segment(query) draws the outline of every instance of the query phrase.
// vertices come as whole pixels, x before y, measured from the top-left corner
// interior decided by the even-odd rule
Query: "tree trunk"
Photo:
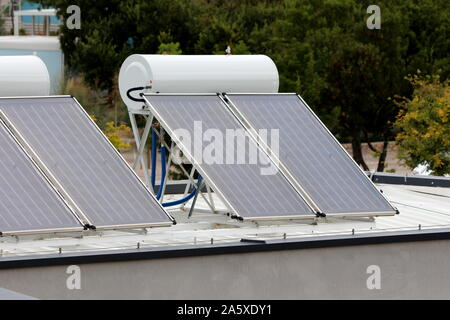
[[[384,138],[383,147],[379,157],[379,160],[377,168],[377,172],[383,172],[385,168],[385,163],[387,155],[388,147],[389,143],[387,138],[386,137]]]
[[[110,110],[111,109],[115,108],[120,96],[120,93],[118,85],[118,75],[119,74],[115,73],[111,80],[111,85],[108,90],[107,95],[107,106]]]
[[[115,91],[112,87],[111,89],[108,89],[106,100],[107,104],[107,108],[109,109],[113,109],[115,105]]]
[[[363,170],[368,171],[370,170],[364,160],[362,153],[361,147],[361,143],[360,138],[356,135],[354,135],[352,139],[352,148],[353,158],[356,162],[358,165],[362,166]]]

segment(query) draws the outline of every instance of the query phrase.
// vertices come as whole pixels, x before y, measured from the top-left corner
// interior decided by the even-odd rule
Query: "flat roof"
[[[14,15],[17,16],[57,16],[57,10],[55,9],[31,9],[27,10],[20,10],[14,11]]]
[[[334,241],[332,240],[359,238],[369,239],[373,237],[410,234],[415,235],[445,232],[450,238],[450,188],[406,185],[376,184],[393,204],[399,209],[400,215],[370,218],[319,218],[310,220],[257,222],[241,222],[220,213],[214,214],[209,211],[205,201],[199,197],[196,208],[191,218],[187,218],[188,211],[176,210],[170,212],[178,222],[175,226],[135,230],[93,232],[88,230],[82,233],[61,235],[54,238],[38,236],[4,237],[0,239],[0,267],[3,260],[10,261],[15,258],[23,259],[44,257],[70,257],[87,255],[91,256],[131,250],[168,251],[212,247],[222,248],[235,247],[243,242],[251,244],[278,241],[295,242],[321,240]],[[217,209],[225,209],[217,196],[213,195]],[[168,195],[166,200],[178,199],[181,195]]]
[[[0,50],[30,50],[37,51],[41,50],[50,51],[57,51],[61,50],[60,42],[58,37],[54,36],[0,36]]]

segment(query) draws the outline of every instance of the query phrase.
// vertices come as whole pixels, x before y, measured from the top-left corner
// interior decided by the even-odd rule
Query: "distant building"
[[[13,11],[22,11],[22,16],[19,17],[19,28],[21,34],[30,35],[55,35],[59,28],[60,21],[56,15],[52,16],[38,15],[33,14],[33,12],[45,11],[48,9],[44,9],[38,4],[23,0],[15,0],[15,4],[13,9],[10,0],[0,0],[0,12],[4,12],[4,22],[3,31],[7,34],[12,34],[14,23],[12,18],[13,14]],[[27,11],[31,14],[26,14]]]
[[[13,9],[11,0],[0,0],[0,8],[4,15],[4,20],[3,33],[9,36],[0,36],[0,56],[33,55],[37,55],[44,61],[50,74],[51,86],[51,94],[55,94],[60,93],[60,87],[64,72],[64,58],[57,35],[60,23],[58,18],[54,9],[43,9],[39,4],[24,0],[16,0]],[[16,35],[12,36],[13,32]]]

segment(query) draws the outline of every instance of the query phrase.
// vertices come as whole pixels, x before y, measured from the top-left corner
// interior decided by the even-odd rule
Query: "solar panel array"
[[[3,234],[25,232],[42,232],[53,229],[78,230],[82,229],[81,224],[58,193],[54,190],[49,182],[27,154],[20,146],[2,121],[0,121],[0,145],[1,147],[0,158],[0,231]]]
[[[279,129],[279,158],[293,176],[324,213],[329,214],[365,214],[369,215],[394,214],[395,210],[360,169],[306,104],[296,94],[229,94],[227,97],[231,108],[241,120],[245,121],[254,129]]]
[[[361,170],[301,98],[293,94],[229,94],[227,104],[218,95],[173,95],[149,94],[144,96],[152,112],[209,184],[219,195],[232,212],[245,219],[315,218],[317,209],[328,215],[371,215],[394,214],[396,211]],[[81,230],[85,220],[97,228],[128,228],[172,225],[173,220],[166,212],[82,108],[72,97],[48,97],[44,98],[0,98],[0,110],[6,117],[0,124],[0,232],[4,234]],[[269,134],[277,129],[279,136],[279,157],[269,157],[256,141],[260,136],[251,136],[247,133],[263,129]],[[218,162],[205,161],[203,146],[218,139],[225,139],[219,149],[209,150]],[[200,141],[200,154],[194,145]]]
[[[246,139],[244,148],[226,148],[226,142],[222,142],[226,153],[221,155],[223,160],[220,164],[213,161],[203,161],[202,154],[194,151],[194,139],[198,139],[195,127],[201,125],[200,135],[207,132],[217,132],[217,136],[226,137],[227,129],[233,132],[246,131],[241,124],[226,107],[217,95],[144,95],[151,110],[166,130],[178,144],[183,151],[193,162],[196,168],[228,204],[234,212],[243,218],[252,219],[279,218],[284,217],[297,218],[314,217],[315,214],[302,198],[279,171],[266,175],[262,174],[261,169],[272,164],[266,155],[260,151],[261,161],[252,164],[249,160],[249,152],[258,148],[255,141],[250,138]],[[243,156],[247,160],[242,163],[237,162],[238,156]],[[181,128],[189,135],[190,139],[184,138]],[[226,161],[227,156],[235,160],[236,161]]]
[[[77,102],[72,97],[49,97],[47,98],[8,98],[0,99],[0,108],[57,180],[64,188],[91,223],[98,228],[118,228],[171,225],[173,222],[154,197],[126,163]]]

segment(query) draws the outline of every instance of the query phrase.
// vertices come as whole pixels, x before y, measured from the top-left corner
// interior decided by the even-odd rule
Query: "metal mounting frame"
[[[228,209],[230,213],[232,213],[238,217],[240,217],[237,212],[229,202],[220,190],[214,183],[210,177],[206,173],[203,169],[195,160],[188,150],[185,149],[181,143],[176,137],[172,131],[164,120],[156,111],[154,107],[146,98],[146,94],[144,94],[143,97],[148,108],[148,112],[154,116],[162,125],[166,130],[175,142],[184,155],[193,165],[196,169],[202,176],[204,180],[207,185],[211,186],[214,191],[219,197],[224,204]],[[211,96],[216,96],[216,94],[207,93],[205,94],[154,94],[157,95],[166,95],[170,96],[179,95],[193,95],[200,96],[204,95]],[[209,202],[205,197],[204,199],[209,203]],[[201,191],[199,194],[203,194]]]
[[[135,137],[137,152],[133,168],[136,169],[140,161],[145,176],[147,187],[152,188],[148,174],[148,164],[141,160],[145,158],[144,153],[145,149],[144,147],[146,142],[149,138],[153,122],[155,118],[154,114],[148,109],[142,109],[144,110],[134,111],[130,110],[129,114],[131,121],[132,127]],[[168,146],[162,137],[164,136],[163,131],[156,130],[156,133],[161,143],[168,151],[168,163],[165,181],[159,202],[162,205],[165,194],[165,187],[167,184],[170,164],[173,158],[173,149],[176,144],[172,143],[172,146]],[[183,196],[186,196],[191,186],[198,188],[199,187],[193,177],[196,170],[194,166],[189,174],[182,165],[180,168],[188,178],[188,182]],[[211,188],[207,182],[205,184],[209,198],[208,200],[202,192],[198,193],[205,201],[210,208],[212,213],[218,213],[218,210],[215,208],[211,193]],[[137,115],[141,115],[147,120],[142,135],[139,135],[136,118]],[[187,201],[186,203],[180,204],[180,209],[186,208]]]
[[[188,173],[186,169],[182,166],[179,167],[188,178],[188,183],[184,196],[186,196],[189,190],[190,186],[192,186],[195,188],[199,188],[198,184],[197,184],[193,178],[193,174],[195,174],[195,168],[193,167],[194,171],[190,173]],[[163,138],[163,131],[160,130],[160,132],[156,131],[157,135],[160,139],[161,143],[167,150],[169,154],[169,159],[173,156],[173,152],[172,151],[175,146],[175,144],[171,147],[170,148]],[[206,198],[203,192],[200,192],[200,194],[206,203],[210,208],[212,213],[217,213],[217,211],[214,206],[213,202],[212,202]],[[165,194],[165,189],[164,188],[161,195],[161,199]],[[209,188],[208,184],[204,184],[210,189],[207,189],[207,192],[211,192],[210,188]],[[182,204],[180,208],[182,208],[186,206],[187,202],[183,204]],[[166,171],[166,179],[168,175],[168,171]],[[166,183],[163,185],[165,186],[168,184]],[[210,198],[212,198],[210,194]],[[168,165],[167,168],[169,168]]]

